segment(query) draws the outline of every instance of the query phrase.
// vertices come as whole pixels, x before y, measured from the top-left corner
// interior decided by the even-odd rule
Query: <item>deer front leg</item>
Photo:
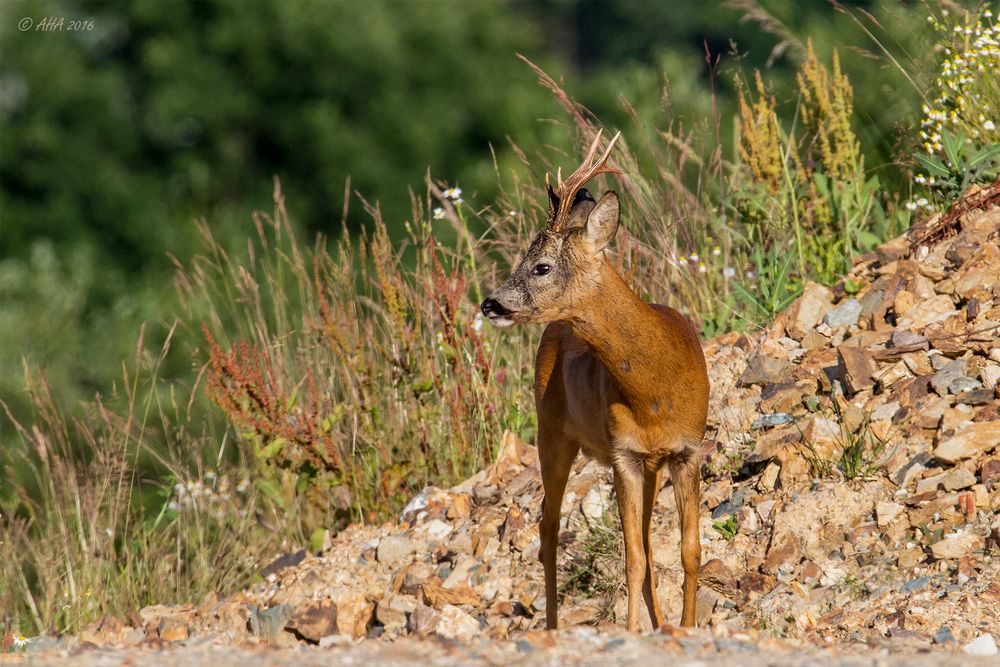
[[[643,586],[643,594],[654,630],[660,627],[665,623],[658,598],[656,576],[650,538],[651,520],[656,499],[662,480],[662,468],[658,462],[647,465],[644,471],[643,488],[643,541],[646,558],[646,574]]]
[[[699,535],[700,479],[700,463],[697,457],[692,456],[683,460],[670,462],[670,471],[681,528],[681,559],[684,572],[682,626],[696,626],[696,596],[701,554]]]
[[[544,572],[546,604],[546,629],[555,630],[558,626],[558,602],[556,560],[559,528],[562,501],[570,470],[579,448],[578,443],[550,433],[540,427],[538,441],[538,447],[544,495],[539,530],[540,545],[539,556]]]
[[[647,573],[647,562],[643,531],[643,474],[642,463],[630,454],[615,456],[613,464],[614,482],[624,536],[626,563],[626,579],[628,599],[627,616],[627,629],[631,632],[637,632],[641,629],[639,620],[643,599],[643,586]]]

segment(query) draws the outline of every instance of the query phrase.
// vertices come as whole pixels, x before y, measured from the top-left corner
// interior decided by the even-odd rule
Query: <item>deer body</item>
[[[642,302],[606,262],[601,300],[581,307],[578,314],[568,321],[548,324],[536,357],[536,401],[541,415],[550,420],[548,411],[559,406],[545,402],[547,391],[556,392],[565,407],[562,431],[578,441],[588,455],[610,466],[614,450],[626,450],[638,455],[678,455],[692,439],[700,443],[706,418],[707,401],[692,400],[692,388],[707,394],[707,383],[701,382],[706,370],[699,342],[687,321],[670,307]],[[562,390],[549,386],[556,371]]]
[[[649,530],[664,465],[670,470],[680,516],[684,578],[683,625],[694,625],[700,550],[698,527],[700,464],[696,454],[705,430],[709,388],[705,361],[696,333],[688,321],[672,308],[643,302],[609,264],[602,251],[617,231],[620,210],[616,194],[608,191],[597,204],[582,185],[603,168],[612,146],[596,165],[586,163],[556,191],[550,187],[550,220],[509,280],[481,305],[485,315],[497,325],[548,321],[535,360],[535,399],[538,418],[538,448],[545,496],[540,524],[540,557],[545,575],[547,628],[557,628],[556,554],[561,505],[572,462],[580,452],[612,467],[625,541],[628,600],[627,627],[638,631],[643,601],[655,628],[665,623],[658,601]],[[597,146],[596,140],[586,161],[590,161]]]

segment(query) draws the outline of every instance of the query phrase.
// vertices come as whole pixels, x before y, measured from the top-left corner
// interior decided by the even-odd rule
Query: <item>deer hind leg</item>
[[[558,603],[556,561],[562,500],[572,464],[579,450],[579,443],[560,435],[556,435],[543,428],[539,428],[538,447],[544,495],[539,531],[540,543],[539,556],[544,572],[546,603],[546,628],[554,631],[558,626]]]
[[[639,620],[643,598],[643,586],[648,574],[646,550],[644,546],[643,525],[643,463],[633,455],[626,453],[615,457],[613,461],[614,483],[624,536],[626,563],[626,579],[628,599],[627,616],[627,627],[630,632],[637,632],[641,629]]]
[[[643,587],[643,595],[654,630],[665,624],[657,593],[657,583],[651,544],[650,533],[653,510],[662,480],[662,467],[660,462],[651,461],[646,463],[643,481],[642,533],[644,549],[646,560],[646,572]]]
[[[670,470],[680,522],[681,536],[681,559],[684,572],[682,626],[696,626],[696,596],[701,554],[699,535],[700,479],[700,462],[696,456],[688,456],[669,463]]]

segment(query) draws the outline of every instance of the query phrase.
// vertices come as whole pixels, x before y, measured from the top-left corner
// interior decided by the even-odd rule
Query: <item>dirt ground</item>
[[[147,665],[151,667],[265,667],[291,665],[360,665],[412,667],[418,665],[520,666],[609,665],[650,665],[667,663],[681,667],[804,667],[814,665],[828,667],[974,667],[1000,664],[998,657],[975,657],[958,650],[913,651],[896,647],[860,644],[838,644],[825,649],[791,643],[716,637],[709,631],[698,631],[676,638],[659,633],[631,636],[619,630],[601,631],[590,628],[574,628],[550,634],[542,632],[527,633],[521,639],[500,641],[484,639],[465,642],[407,637],[393,642],[364,642],[326,647],[304,646],[278,648],[271,646],[235,647],[210,636],[162,649],[137,647],[113,648],[54,647],[37,652],[0,656],[0,665],[43,665],[85,667],[124,667],[128,665]]]
[[[30,639],[22,652],[0,654],[0,664],[26,665],[252,667],[271,665],[538,665],[861,666],[931,667],[1000,665],[1000,282],[1000,188],[998,183],[980,209],[966,211],[942,231],[937,218],[863,257],[850,275],[857,293],[810,283],[800,298],[763,331],[723,336],[705,343],[713,391],[704,455],[701,524],[702,557],[696,631],[670,627],[636,636],[624,632],[620,531],[613,523],[613,487],[609,470],[581,458],[574,467],[563,502],[558,566],[560,581],[590,582],[566,590],[559,607],[561,631],[543,632],[545,610],[537,524],[543,496],[537,450],[506,432],[491,465],[452,489],[428,487],[410,501],[396,522],[345,527],[318,553],[287,553],[262,570],[261,581],[229,595],[207,594],[203,600],[151,605],[121,618],[97,618],[72,637]],[[650,535],[659,581],[657,592],[668,620],[680,617],[678,515],[672,488],[662,488]]]

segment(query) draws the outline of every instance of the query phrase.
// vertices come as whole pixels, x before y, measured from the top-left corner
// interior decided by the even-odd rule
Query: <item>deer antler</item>
[[[606,165],[615,144],[620,136],[620,132],[616,133],[599,159],[595,162],[594,157],[598,148],[603,130],[600,130],[592,143],[582,164],[564,181],[561,176],[561,171],[557,172],[557,185],[555,189],[550,185],[548,172],[546,176],[546,187],[549,198],[549,221],[547,226],[554,231],[561,231],[567,220],[576,194],[587,182],[596,176],[603,173],[622,174],[620,170]],[[562,202],[566,201],[567,205],[561,206]]]

